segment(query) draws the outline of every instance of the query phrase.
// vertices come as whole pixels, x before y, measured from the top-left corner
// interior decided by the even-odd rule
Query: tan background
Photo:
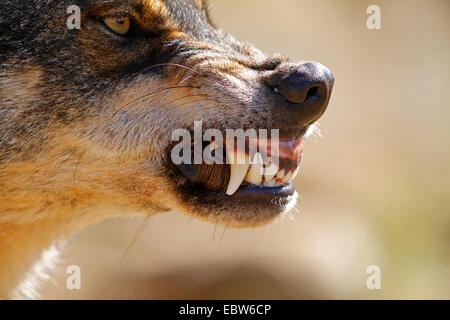
[[[281,222],[274,226],[253,230],[224,230],[176,213],[155,216],[124,259],[121,259],[143,219],[110,220],[78,233],[68,247],[55,281],[44,294],[45,298],[371,298],[450,298],[450,153],[449,58],[450,2],[446,0],[361,1],[239,0],[212,0],[212,11],[216,21],[224,29],[268,52],[281,52],[300,60],[316,60],[325,63],[335,74],[336,84],[329,110],[320,122],[324,139],[308,139],[301,173],[295,182],[302,197],[295,222]],[[78,264],[82,271],[82,291],[70,291],[65,288],[65,266]],[[366,27],[366,9],[372,3],[382,7],[382,31],[369,31]],[[382,291],[369,291],[366,287],[366,268],[374,263],[382,269]]]

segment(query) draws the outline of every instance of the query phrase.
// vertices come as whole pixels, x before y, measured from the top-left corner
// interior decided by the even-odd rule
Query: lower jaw
[[[226,197],[233,201],[233,198],[250,196],[248,197],[258,197],[265,198],[288,197],[294,195],[295,191],[294,185],[290,182],[286,184],[269,187],[261,185],[244,185],[239,188],[236,193],[231,196],[227,195],[223,192],[205,191],[211,195],[213,194],[217,196]]]
[[[289,182],[272,186],[256,185],[245,183],[231,196],[226,193],[224,187],[220,190],[210,190],[200,183],[194,183],[190,181],[183,175],[175,174],[178,178],[175,188],[180,202],[182,211],[188,214],[207,221],[224,225],[228,227],[243,228],[263,226],[276,220],[288,212],[294,207],[297,199],[297,195],[293,183]]]
[[[180,199],[189,213],[193,214],[198,217],[202,217],[209,221],[235,227],[252,227],[264,225],[279,217],[295,205],[295,201],[297,197],[293,183],[289,183],[275,187],[266,187],[254,185],[241,186],[236,193],[231,196],[227,195],[224,191],[210,191],[199,185],[186,186],[179,190]]]

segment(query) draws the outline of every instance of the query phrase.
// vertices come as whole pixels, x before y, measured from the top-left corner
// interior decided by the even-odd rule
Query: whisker
[[[154,216],[146,216],[144,219],[144,220],[136,232],[132,239],[130,243],[120,260],[120,262],[123,262],[126,258],[131,249],[136,243],[137,241],[143,233],[148,226],[152,220],[152,217]]]
[[[210,244],[215,242],[215,232],[217,225],[217,223],[215,223],[214,229],[212,234],[209,238],[204,247],[202,250],[203,252],[206,251],[206,250]]]
[[[220,244],[221,243],[225,233],[227,231],[228,227],[228,225],[227,225],[223,227],[223,230],[221,235],[219,239],[219,246]]]
[[[166,87],[154,89],[151,92],[141,96],[130,102],[126,104],[119,107],[119,108],[123,108],[128,106],[142,99],[147,98],[153,95],[154,94],[167,90],[183,88],[199,88],[195,86],[183,85],[185,86],[180,86]]]
[[[72,158],[73,154],[71,154],[73,153],[69,154],[67,158],[65,159],[58,165],[49,172],[51,174],[52,174],[58,171],[59,167],[60,168]]]
[[[76,183],[76,177],[79,165],[84,155],[84,154],[83,152],[77,160],[76,165],[74,170],[73,179],[73,185],[75,189]]]
[[[179,230],[180,231],[186,227],[186,226],[192,222],[194,218],[192,217],[184,224],[183,224]]]
[[[138,74],[143,73],[154,68],[164,66],[172,66],[181,68],[194,72],[198,74],[200,74],[202,73],[194,69],[180,64],[172,63],[162,63],[160,64],[156,64],[145,68],[133,74],[132,75],[132,76],[136,76]]]
[[[180,85],[185,82],[189,80],[191,77],[192,79],[192,76],[188,76],[178,84]]]
[[[62,152],[55,157],[46,162],[43,163],[37,166],[36,169],[39,170],[47,166],[52,164],[56,161],[62,158],[64,156],[69,154],[67,153],[71,153],[69,156],[69,159],[72,155],[72,153],[69,151],[65,151],[63,152]],[[66,158],[65,162],[67,160]]]
[[[257,243],[258,241],[256,237],[255,230],[253,227],[251,230],[250,228],[250,231],[254,241]]]
[[[6,89],[19,86],[23,86],[23,83],[13,83],[15,84],[11,84],[0,86],[0,89]]]
[[[193,102],[194,101],[189,101],[178,105],[176,106],[180,107],[184,106],[188,104],[198,103],[206,101],[213,101],[217,103],[218,103],[217,100],[216,100],[212,98],[207,98],[209,99],[201,99],[197,101]]]
[[[216,222],[214,226],[213,235],[213,243],[217,242],[216,241],[216,236],[217,222]]]
[[[180,100],[187,98],[195,97],[208,96],[205,94],[193,94],[191,95],[187,95],[173,100],[168,102],[168,104],[171,104]],[[199,99],[201,100],[197,100],[199,101],[203,101],[205,99]]]

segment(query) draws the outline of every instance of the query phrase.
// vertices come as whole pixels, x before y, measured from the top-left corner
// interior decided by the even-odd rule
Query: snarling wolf
[[[0,297],[8,298],[43,251],[78,228],[115,216],[147,215],[174,210],[216,223],[234,227],[252,227],[268,223],[281,216],[295,204],[296,194],[291,181],[297,172],[302,150],[302,137],[326,110],[334,82],[331,72],[318,62],[296,62],[282,55],[268,56],[248,43],[239,41],[215,27],[209,15],[207,2],[200,0],[3,0],[0,4]],[[171,161],[172,133],[181,128],[193,132],[195,121],[202,121],[202,130],[279,129],[281,161],[275,173],[264,174],[266,163],[260,164],[263,173],[237,165],[175,164]],[[80,11],[80,28],[68,28],[68,9],[76,5]]]

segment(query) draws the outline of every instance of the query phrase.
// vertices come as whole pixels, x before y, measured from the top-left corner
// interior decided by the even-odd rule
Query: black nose
[[[334,83],[334,79],[332,74],[328,68],[321,64],[316,62],[308,62],[301,64],[282,64],[266,79],[266,83],[285,99],[290,105],[289,107],[295,119],[302,125],[308,125],[318,120],[325,111],[328,104]]]

